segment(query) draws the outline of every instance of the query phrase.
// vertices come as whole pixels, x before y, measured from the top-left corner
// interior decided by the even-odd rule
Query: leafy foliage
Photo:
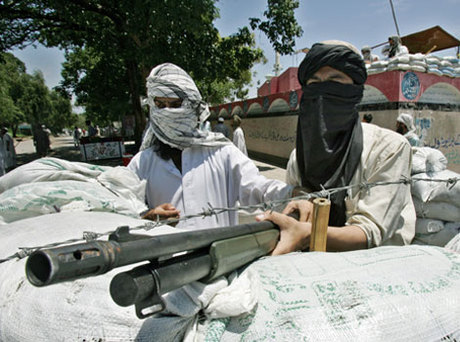
[[[38,42],[49,47],[57,46],[67,51],[63,73],[64,81],[60,88],[60,92],[74,92],[77,97],[77,104],[85,107],[88,118],[99,123],[120,119],[125,115],[134,115],[136,122],[136,136],[139,142],[145,123],[145,115],[142,110],[139,99],[145,92],[145,80],[152,68],[161,63],[170,62],[178,65],[190,73],[199,86],[205,100],[215,104],[234,97],[244,97],[247,92],[243,89],[251,80],[250,68],[256,63],[264,60],[262,51],[255,47],[254,37],[247,27],[240,28],[236,34],[222,38],[213,23],[219,15],[215,0],[115,0],[5,0],[0,3],[0,29],[3,33],[0,49],[4,51],[13,47],[19,47]],[[279,50],[293,32],[300,32],[286,19],[293,18],[293,11],[299,4],[295,1],[285,1],[282,8],[275,7],[276,1],[269,1],[269,6],[275,6],[266,13],[275,13],[274,21],[285,39],[277,45]],[[288,16],[277,13],[290,4],[297,5],[289,7]],[[262,22],[258,28],[265,29]]]
[[[56,91],[49,91],[44,82],[43,75],[39,72],[34,73],[34,75],[27,74],[24,63],[9,53],[1,53],[0,74],[0,115],[2,119],[1,124],[11,127],[15,133],[19,124],[25,121],[34,125],[45,124],[54,132],[59,132],[63,128],[70,124],[71,125],[75,119],[71,114],[71,105],[69,99]]]
[[[288,54],[294,52],[295,40],[294,42],[295,37],[299,37],[303,34],[303,30],[298,24],[293,13],[299,6],[299,0],[268,0],[268,9],[264,11],[264,15],[267,19],[265,22],[258,18],[250,18],[250,25],[253,30],[258,29],[265,33],[275,50],[281,54]]]

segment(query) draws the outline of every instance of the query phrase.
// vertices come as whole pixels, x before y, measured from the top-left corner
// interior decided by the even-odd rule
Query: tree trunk
[[[135,126],[134,133],[136,146],[136,150],[138,150],[141,144],[142,136],[146,123],[145,117],[143,113],[140,101],[139,81],[138,76],[139,78],[138,66],[136,62],[132,60],[128,60],[126,63],[127,69],[127,75],[129,82],[130,91],[132,108],[132,112],[134,116],[135,120]]]

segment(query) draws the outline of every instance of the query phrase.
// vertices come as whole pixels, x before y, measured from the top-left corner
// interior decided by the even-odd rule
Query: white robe
[[[233,135],[233,142],[238,149],[247,156],[248,155],[246,147],[244,133],[241,127],[238,127],[234,130]]]
[[[220,147],[205,147],[195,146],[183,149],[182,158],[182,175],[171,160],[165,161],[150,148],[135,155],[127,167],[135,172],[141,179],[147,179],[146,197],[149,208],[153,208],[164,203],[171,203],[180,211],[182,216],[200,213],[209,207],[208,203],[217,208],[234,207],[238,201],[240,205],[251,205],[278,199],[290,198],[293,187],[277,180],[268,179],[261,175],[254,163],[231,144]],[[238,213],[227,211],[216,216],[200,217],[181,222],[177,227],[195,229],[209,228],[221,226],[228,226],[237,224]]]

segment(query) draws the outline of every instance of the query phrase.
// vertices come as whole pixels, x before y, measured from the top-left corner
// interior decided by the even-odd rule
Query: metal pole
[[[390,2],[391,7],[392,11],[393,18],[395,23],[396,29],[398,36],[400,36],[399,28],[397,22],[395,14],[394,7],[392,1],[393,0],[389,0]]]

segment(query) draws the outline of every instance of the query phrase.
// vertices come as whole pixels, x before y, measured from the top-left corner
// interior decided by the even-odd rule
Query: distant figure
[[[218,119],[218,123],[215,126],[213,130],[214,132],[218,132],[223,134],[226,138],[229,138],[230,136],[230,131],[228,127],[224,124],[224,120],[225,121],[223,117],[219,117]]]
[[[211,126],[209,121],[207,120],[200,124],[199,130],[200,129],[202,131],[206,132],[210,132],[211,130]]]
[[[87,135],[88,137],[92,137],[97,136],[97,129],[91,124],[91,120],[86,120],[87,130]]]
[[[238,115],[234,115],[233,117],[233,121],[232,126],[234,130],[233,135],[233,142],[237,148],[247,156],[248,155],[246,147],[244,133],[241,127],[242,120]]]
[[[415,128],[416,129],[414,124],[412,115],[407,113],[402,113],[398,116],[396,126],[396,131],[404,136],[409,142],[411,146],[416,146],[414,147],[420,146],[420,141],[418,136],[415,132]]]
[[[73,133],[74,145],[75,147],[79,147],[80,143],[80,137],[82,136],[82,132],[80,128],[76,126],[75,125]]]
[[[405,55],[409,54],[408,48],[402,44],[401,40],[399,36],[389,36],[388,40],[390,47],[389,54],[389,58],[396,57],[401,55]]]
[[[376,61],[380,60],[378,56],[371,53],[371,49],[368,45],[362,47],[361,52],[363,56],[364,61],[366,64],[370,64],[375,61]]]
[[[373,119],[373,115],[370,113],[366,113],[368,114],[364,114],[362,121],[362,122],[371,123]]]
[[[39,128],[35,131],[34,138],[34,142],[36,150],[37,153],[39,157],[45,157],[47,154],[49,150],[50,146],[50,142],[49,135],[46,129],[46,125],[39,125]]]
[[[0,135],[3,141],[4,149],[4,164],[5,172],[7,172],[15,168],[16,166],[16,155],[13,138],[8,134],[8,129],[5,127],[3,127],[0,132]]]

